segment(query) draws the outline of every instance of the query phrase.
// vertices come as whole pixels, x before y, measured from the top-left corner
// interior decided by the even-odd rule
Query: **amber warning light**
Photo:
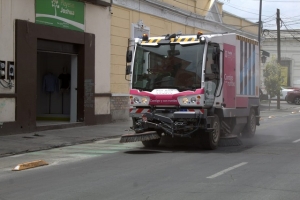
[[[202,34],[203,36],[203,34],[200,30],[197,34],[197,39],[199,39]]]
[[[148,41],[148,35],[147,34],[143,34],[142,39],[144,41]]]

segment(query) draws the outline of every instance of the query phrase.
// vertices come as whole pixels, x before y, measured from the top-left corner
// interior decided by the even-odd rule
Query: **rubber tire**
[[[285,96],[285,100],[288,104],[292,104],[293,102],[292,101],[288,101],[286,97]]]
[[[215,130],[210,132],[206,132],[201,134],[202,137],[201,138],[203,148],[208,150],[212,150],[217,149],[221,134],[221,126],[218,115],[215,114],[214,116],[214,120],[212,124],[212,127],[216,129]]]
[[[145,147],[155,147],[159,145],[161,139],[159,137],[159,139],[144,141],[142,141],[142,142]]]
[[[256,130],[256,117],[254,109],[250,109],[250,111],[249,115],[247,119],[247,123],[244,128],[242,132],[242,136],[247,138],[251,138],[254,137]]]
[[[300,105],[300,97],[296,97],[294,100],[294,102],[296,105]]]

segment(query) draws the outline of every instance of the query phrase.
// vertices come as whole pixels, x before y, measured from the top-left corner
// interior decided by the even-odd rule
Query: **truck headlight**
[[[199,105],[200,103],[201,96],[199,95],[195,96],[197,95],[188,95],[190,96],[186,96],[178,97],[178,101],[180,105],[188,105],[190,106],[195,105]]]
[[[196,103],[196,98],[194,97],[191,98],[191,103]]]
[[[138,97],[134,97],[133,101],[134,101],[135,104],[141,103],[140,102]]]
[[[146,104],[148,104],[148,99],[144,97],[141,99],[141,103]]]
[[[149,97],[145,97],[144,95],[144,97],[138,96],[130,96],[130,100],[131,104],[141,104],[148,105],[149,103]]]
[[[189,101],[187,97],[184,97],[182,100],[183,104],[188,104]]]

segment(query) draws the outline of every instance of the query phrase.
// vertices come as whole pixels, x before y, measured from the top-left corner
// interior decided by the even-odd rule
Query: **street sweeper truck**
[[[259,49],[257,41],[234,33],[214,34],[204,34],[200,33],[193,35],[168,34],[161,37],[149,37],[145,33],[141,38],[137,38],[129,42],[126,58],[126,73],[125,77],[130,83],[130,109],[129,114],[133,122],[132,133],[121,135],[120,143],[140,141],[147,147],[158,145],[162,137],[180,137],[199,138],[200,145],[207,149],[217,149],[220,140],[243,137],[253,137],[260,119],[259,94]]]

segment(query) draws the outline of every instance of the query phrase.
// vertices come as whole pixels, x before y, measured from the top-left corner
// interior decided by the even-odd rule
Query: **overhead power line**
[[[282,34],[286,35],[287,34],[291,35],[292,38],[297,41],[300,42],[300,38],[295,36],[296,35],[300,34],[300,30],[295,30],[289,27],[289,25],[288,25],[282,20],[280,20],[281,24],[285,27],[286,30],[282,31],[281,30]],[[266,36],[271,37],[269,38],[277,39],[277,30],[269,30],[265,29],[264,31],[263,29],[263,35]],[[286,36],[285,38],[287,38]]]
[[[222,17],[222,15],[216,12],[215,12],[205,9],[193,6],[186,3],[182,2],[178,0],[174,0],[174,1],[186,6],[194,8],[205,11],[216,14]],[[234,7],[235,9],[245,12],[259,16],[258,15],[260,14],[252,12],[251,12],[244,10]],[[271,16],[265,16],[268,17],[273,17]],[[246,19],[248,18],[243,18]],[[228,5],[227,3],[226,5]]]
[[[235,6],[229,5],[231,4],[225,4],[228,6],[234,8],[238,10],[252,14],[259,16],[258,15],[260,14],[256,13],[247,11],[239,8]],[[263,16],[269,17],[270,16],[262,15]]]
[[[300,15],[295,15],[297,16],[287,17],[281,17],[281,19],[288,19],[300,17]],[[283,13],[282,15],[284,16]],[[300,3],[300,2],[299,1],[299,3]]]

